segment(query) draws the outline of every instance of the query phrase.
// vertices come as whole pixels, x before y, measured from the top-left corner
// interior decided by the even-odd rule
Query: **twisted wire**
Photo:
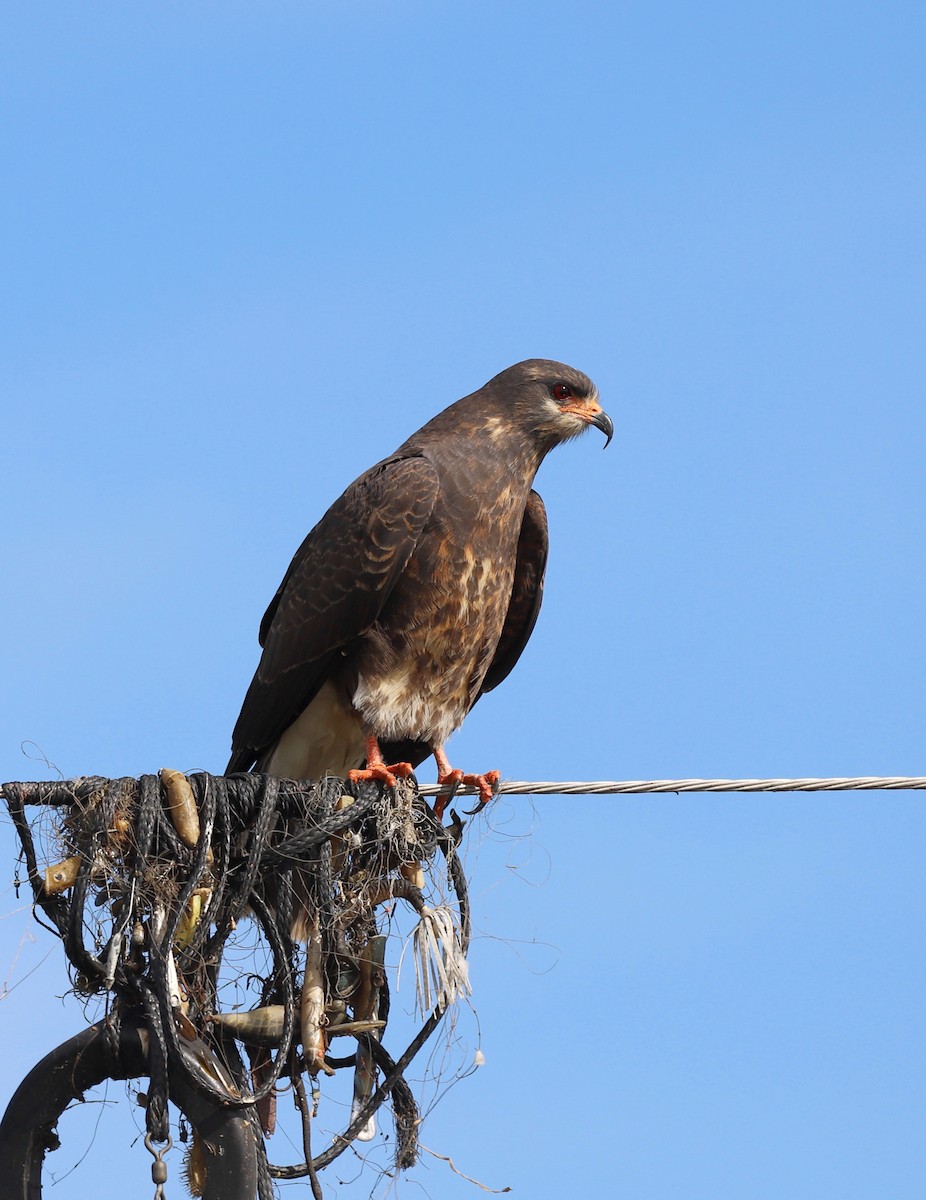
[[[878,790],[926,790],[926,776],[897,776],[749,778],[697,778],[601,781],[532,781],[502,780],[498,793],[509,795],[571,795],[667,793],[678,792],[792,792]],[[100,777],[81,777],[65,782],[13,782],[0,785],[0,791],[8,800],[15,795],[20,805],[68,806],[111,784],[112,780]],[[344,785],[344,790],[358,795],[356,805],[329,818],[322,827],[314,827],[305,835],[291,841],[283,840],[270,852],[276,857],[291,854],[295,857],[325,837],[337,832],[366,811],[377,798],[375,789],[365,793],[353,785]],[[233,775],[224,777],[236,817],[249,821],[266,776],[258,775]],[[296,804],[307,795],[307,782],[280,780],[280,811],[283,816],[295,815]],[[420,784],[417,791],[423,798],[452,793],[446,785]],[[477,794],[477,789],[464,785],[452,791],[453,795],[467,796]],[[194,774],[189,777],[194,786],[199,779],[213,778]]]
[[[833,777],[713,779],[692,778],[639,781],[577,781],[555,782],[501,781],[498,794],[513,795],[581,795],[671,793],[692,792],[717,793],[801,792],[859,790],[926,790],[926,776],[866,776],[862,777]],[[448,795],[447,786],[421,785],[418,793],[423,796]],[[466,786],[456,790],[453,795],[476,795],[477,788]]]

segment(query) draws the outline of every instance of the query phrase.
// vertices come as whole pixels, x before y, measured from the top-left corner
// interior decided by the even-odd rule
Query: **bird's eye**
[[[552,390],[553,397],[558,401],[563,401],[572,397],[572,390],[564,383],[555,384]]]

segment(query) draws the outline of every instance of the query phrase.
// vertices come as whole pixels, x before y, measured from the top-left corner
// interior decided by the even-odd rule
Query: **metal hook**
[[[154,1159],[151,1170],[152,1180],[155,1184],[154,1200],[166,1200],[164,1189],[168,1176],[167,1164],[163,1160],[163,1155],[171,1150],[173,1143],[171,1137],[167,1136],[164,1146],[160,1149],[155,1148],[151,1133],[145,1133],[144,1144]]]

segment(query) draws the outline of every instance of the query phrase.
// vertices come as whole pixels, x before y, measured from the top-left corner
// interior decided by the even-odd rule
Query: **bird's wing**
[[[232,736],[233,752],[227,771],[247,770],[264,750],[271,746],[303,711],[326,680],[333,658],[341,649],[373,625],[406,565],[435,504],[439,488],[437,469],[423,457],[388,458],[364,474],[348,488],[303,541],[261,623],[262,658],[246,696]]]
[[[538,493],[532,490],[529,495],[519,536],[514,581],[503,630],[491,664],[482,684],[480,695],[493,689],[506,678],[517,662],[531,635],[541,606],[545,571],[548,554],[548,525],[544,504]]]

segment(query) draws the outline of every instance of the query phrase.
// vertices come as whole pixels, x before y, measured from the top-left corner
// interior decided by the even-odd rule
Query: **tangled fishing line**
[[[179,1075],[214,1104],[246,1111],[262,1153],[260,1196],[272,1195],[270,1178],[310,1178],[317,1195],[316,1174],[354,1142],[373,1138],[375,1112],[389,1098],[395,1121],[395,1165],[405,1169],[417,1161],[418,1108],[404,1073],[454,1000],[468,992],[466,954],[470,933],[466,880],[456,852],[463,824],[442,825],[410,780],[390,789],[376,783],[347,784],[338,778],[300,783],[251,774],[225,777],[164,771],[158,776],[2,785],[36,903],[61,938],[77,994],[106,997],[105,1031],[115,1047],[122,1022],[142,1020],[148,1031],[147,1134],[156,1141],[167,1140],[170,1082]],[[412,944],[421,1028],[395,1060],[384,1046],[391,995],[385,961],[390,901],[407,905],[416,921]],[[321,1078],[353,1071],[353,1098],[348,1125],[320,1154],[310,1152],[310,1124],[319,1102]],[[305,1162],[279,1167],[266,1162],[263,1136],[274,1131],[277,1090],[291,1081],[302,1121]],[[247,960],[248,986],[259,1002],[246,1011],[222,1011],[230,963]],[[61,860],[41,864],[26,806],[54,806],[58,812],[52,845],[40,850]],[[253,955],[254,927],[266,950],[258,968]],[[330,1049],[338,1036],[352,1049],[340,1056]],[[197,1172],[194,1144],[190,1177]],[[240,949],[250,937],[250,957]]]

